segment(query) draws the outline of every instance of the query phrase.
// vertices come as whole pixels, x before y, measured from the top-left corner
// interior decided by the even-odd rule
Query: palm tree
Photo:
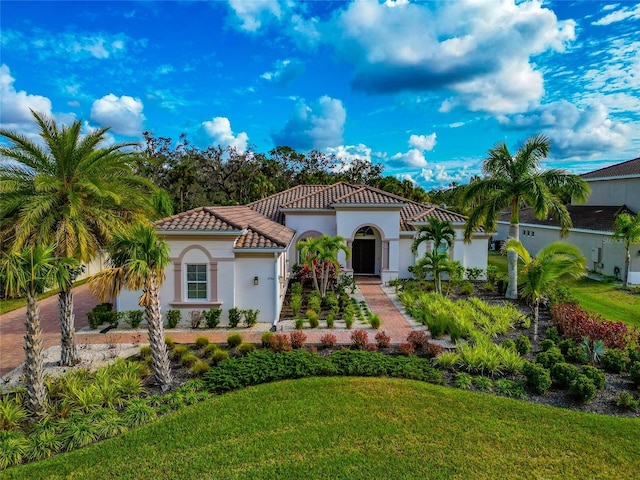
[[[524,280],[523,295],[532,299],[534,311],[534,340],[537,340],[538,332],[539,306],[540,300],[556,289],[560,280],[568,278],[579,278],[586,273],[586,259],[579,248],[566,242],[554,242],[544,247],[532,258],[520,241],[513,239],[508,239],[506,246],[506,251],[515,253],[523,263],[522,278]]]
[[[338,255],[340,251],[344,252],[347,260],[350,256],[351,252],[347,246],[344,238],[340,236],[331,237],[327,235],[323,235],[314,239],[310,238],[299,242],[297,247],[300,252],[304,264],[311,270],[315,288],[320,292],[323,299],[325,298],[332,272],[334,277],[338,277],[340,270],[340,264],[338,260]]]
[[[455,237],[455,232],[452,227],[451,222],[439,220],[437,217],[430,217],[427,224],[419,227],[418,232],[414,238],[411,249],[412,253],[416,256],[419,246],[424,242],[433,241],[433,249],[426,252],[422,262],[426,269],[432,272],[434,279],[436,293],[442,294],[441,281],[441,274],[448,271],[449,257],[448,253],[439,251],[441,246],[445,244],[450,248],[453,244]]]
[[[59,261],[54,254],[55,247],[37,244],[22,247],[18,250],[11,250],[3,255],[0,264],[0,270],[4,283],[4,293],[9,296],[18,295],[26,297],[27,301],[25,347],[26,360],[24,370],[26,381],[29,409],[35,414],[40,414],[46,402],[46,390],[44,384],[43,359],[43,344],[40,317],[40,312],[37,295],[53,284],[56,275],[65,276],[73,265],[69,260]]]
[[[625,265],[623,277],[623,283],[622,287],[626,289],[628,285],[628,275],[630,267],[630,244],[640,242],[640,213],[633,217],[627,213],[623,213],[616,217],[614,227],[615,228],[614,235],[615,237],[623,240],[625,247],[626,256],[625,257]]]
[[[124,287],[130,290],[143,290],[138,304],[144,307],[148,326],[149,341],[152,353],[152,370],[156,382],[166,389],[172,384],[172,378],[168,353],[165,341],[159,294],[160,287],[165,277],[165,269],[170,262],[168,242],[160,239],[152,226],[144,224],[137,224],[127,231],[115,233],[113,242],[107,249],[109,256],[108,262],[110,267],[94,275],[89,283],[91,290],[103,301],[108,297],[116,297]]]
[[[497,218],[506,209],[510,209],[510,221],[509,238],[519,240],[519,210],[525,205],[531,207],[536,217],[541,220],[550,214],[559,221],[562,235],[566,235],[572,224],[568,211],[559,198],[552,192],[562,189],[570,194],[575,201],[585,201],[591,191],[588,184],[580,177],[559,169],[540,170],[540,161],[549,154],[550,140],[545,135],[535,135],[527,140],[515,155],[511,154],[504,142],[498,144],[488,152],[488,158],[483,161],[484,178],[465,186],[461,201],[465,206],[471,203],[475,205],[468,218],[465,229],[465,240],[468,241],[481,224],[489,231],[495,231]],[[506,298],[517,298],[517,254],[512,251],[507,253],[509,280]]]
[[[150,198],[154,188],[149,181],[135,175],[133,167],[137,157],[128,148],[136,144],[119,143],[109,146],[103,146],[108,129],[97,129],[85,135],[81,134],[82,123],[79,119],[71,125],[59,127],[54,120],[36,112],[32,112],[38,126],[41,143],[37,143],[18,133],[0,130],[0,135],[10,142],[10,146],[0,146],[0,156],[10,160],[0,165],[0,188],[3,198],[0,208],[0,238],[10,238],[17,248],[38,242],[55,244],[57,258],[74,258],[80,262],[88,262],[107,244],[113,233],[122,229],[124,225],[152,212]],[[73,365],[77,358],[73,310],[72,279],[60,286],[59,300],[61,320],[61,365]]]

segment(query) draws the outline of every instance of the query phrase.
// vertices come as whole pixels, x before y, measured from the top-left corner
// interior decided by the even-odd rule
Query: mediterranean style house
[[[624,273],[625,250],[622,242],[614,238],[614,220],[620,213],[635,215],[640,211],[640,158],[631,160],[587,173],[581,176],[590,185],[591,193],[587,202],[580,204],[571,203],[567,208],[572,220],[573,226],[567,237],[561,238],[558,222],[551,217],[540,220],[536,219],[530,208],[522,210],[520,216],[520,239],[524,246],[532,253],[552,242],[562,239],[579,247],[587,259],[587,266],[591,271],[619,278]],[[640,284],[640,244],[631,245],[631,262],[628,279],[629,284]],[[508,237],[509,215],[505,214],[498,222],[496,240],[504,240]]]
[[[159,233],[170,244],[172,261],[161,290],[162,309],[181,309],[185,319],[190,310],[221,308],[223,321],[227,319],[229,307],[260,310],[258,321],[277,323],[293,266],[298,260],[296,246],[299,241],[324,235],[343,236],[352,253],[351,258],[339,257],[347,274],[379,276],[382,282],[411,276],[408,268],[431,246],[423,244],[415,257],[410,249],[417,228],[433,217],[451,222],[457,236],[449,252],[451,259],[460,261],[464,267],[487,269],[488,234],[478,231],[469,243],[464,242],[463,232],[465,217],[434,205],[417,203],[372,187],[341,182],[331,185],[301,185],[244,206],[201,207],[157,221],[155,225]],[[117,300],[117,310],[136,309],[139,293],[124,291]]]

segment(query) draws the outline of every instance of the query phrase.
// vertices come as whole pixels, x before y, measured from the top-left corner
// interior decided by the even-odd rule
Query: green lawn
[[[43,461],[0,472],[0,478],[24,479],[95,478],[152,479],[377,478],[617,478],[635,478],[640,470],[640,420],[594,415],[433,385],[410,380],[342,377],[338,378],[310,378],[259,385],[216,397],[166,417],[155,423],[89,447]]]
[[[22,307],[26,306],[26,298],[16,298],[14,299],[9,299],[0,301],[0,315],[4,314]],[[55,295],[59,294],[59,289],[54,289],[38,295],[38,299],[42,300]],[[87,278],[78,281],[73,284],[74,288],[82,285],[88,282],[89,278]]]
[[[586,278],[566,284],[581,306],[591,312],[602,315],[606,319],[612,321],[620,321],[632,325],[640,326],[640,295],[631,294],[623,291],[616,285],[609,283],[601,282]],[[500,272],[507,273],[507,256],[491,253],[489,257],[489,264],[497,266]]]

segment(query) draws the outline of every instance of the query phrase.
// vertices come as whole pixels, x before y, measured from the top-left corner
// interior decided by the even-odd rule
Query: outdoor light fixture
[[[253,280],[253,284],[255,285],[259,285],[259,280],[258,276],[255,276]]]

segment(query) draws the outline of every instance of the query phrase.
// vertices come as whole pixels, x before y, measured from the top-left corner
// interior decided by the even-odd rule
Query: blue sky
[[[1,127],[34,135],[28,108],[48,113],[63,123],[82,118],[87,128],[111,126],[111,140],[139,141],[144,130],[175,139],[183,132],[199,147],[222,144],[266,153],[276,145],[288,145],[301,151],[316,148],[349,160],[360,156],[385,165],[385,173],[411,179],[425,187],[467,182],[469,175],[479,173],[481,161],[496,142],[504,141],[514,150],[533,133],[546,133],[554,143],[546,167],[561,167],[579,173],[640,156],[640,4],[636,2],[471,0],[451,2],[364,1],[352,2],[296,2],[285,0],[231,0],[227,1],[139,2],[1,2],[0,113]]]

